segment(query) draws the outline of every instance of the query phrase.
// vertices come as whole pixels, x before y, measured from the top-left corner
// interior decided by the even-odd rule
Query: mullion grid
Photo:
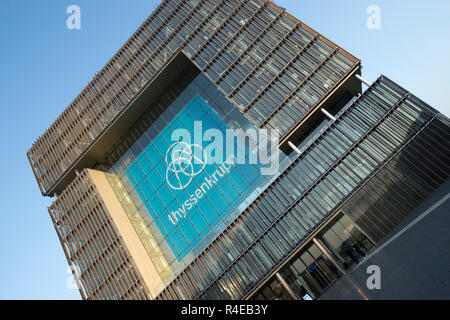
[[[320,190],[320,192],[327,192],[327,188],[323,189],[325,185],[323,184],[317,185],[319,185],[318,190]],[[363,176],[359,176],[358,172],[354,172],[354,174],[358,174],[355,177],[355,179],[360,180],[365,178]],[[307,201],[311,204],[309,205],[317,205],[317,201],[313,201],[309,200]],[[316,209],[320,211],[317,212],[324,212],[324,208],[320,209],[321,208]],[[398,101],[397,105],[394,107],[398,108],[398,105],[401,105],[401,101]],[[385,110],[388,112],[388,115],[391,115],[391,112],[389,110]],[[350,159],[354,159],[353,157],[349,157],[349,160],[347,161],[354,161]],[[354,119],[352,120],[358,119],[356,116],[352,118]],[[358,149],[354,148],[356,151],[361,152],[363,151],[358,151]],[[390,117],[383,117],[387,119]],[[369,155],[370,158],[370,152],[368,155]],[[376,130],[372,130],[373,132]],[[308,199],[310,198],[306,198],[304,199]],[[379,122],[376,123],[379,124]],[[373,166],[373,161],[372,164]]]
[[[77,178],[49,209],[52,218],[52,212],[58,212],[58,220],[54,220],[55,230],[60,230],[59,225],[63,224],[65,231],[61,238],[63,247],[66,243],[71,254],[67,258],[82,266],[81,282],[86,297],[90,299],[99,297],[119,299],[127,297],[140,297],[147,298],[147,292],[143,288],[140,277],[137,273],[136,268],[132,266],[132,262],[111,221],[104,209],[104,205],[100,200],[85,170]],[[77,242],[77,249],[72,245]],[[106,263],[107,259],[114,264]],[[82,202],[83,206],[78,205]]]

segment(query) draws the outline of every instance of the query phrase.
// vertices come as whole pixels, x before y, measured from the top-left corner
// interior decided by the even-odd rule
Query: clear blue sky
[[[0,7],[0,40],[2,44],[0,52],[0,132],[1,136],[0,195],[1,199],[0,242],[0,299],[79,299],[78,291],[67,289],[67,264],[46,209],[51,200],[41,197],[25,154],[34,140],[51,124],[152,11],[160,1],[142,0],[75,0],[43,1],[3,0]],[[278,0],[278,4],[362,60],[364,76],[371,81],[384,74],[447,115],[450,114],[449,100],[450,48],[450,0],[398,0],[394,1],[382,0]],[[81,30],[67,30],[66,25],[66,8],[73,4],[80,6],[82,14]],[[368,30],[366,8],[373,3],[381,8],[381,30]]]

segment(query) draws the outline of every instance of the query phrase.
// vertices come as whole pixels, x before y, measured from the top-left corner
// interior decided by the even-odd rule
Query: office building
[[[448,139],[449,119],[383,75],[372,84],[361,78],[361,61],[271,2],[263,0],[165,0],[159,6],[29,150],[27,155],[42,194],[54,198],[49,213],[67,259],[79,277],[78,286],[83,299],[317,299],[349,270],[359,263],[438,189],[447,186],[449,167]],[[239,162],[237,156],[227,154],[215,163],[203,141],[195,139],[199,126],[204,131],[226,134],[229,130],[267,129],[278,132],[277,151],[280,167],[271,175],[261,175],[261,163]],[[243,160],[249,160],[263,145],[251,146],[232,138]],[[195,137],[191,144],[174,139],[172,132],[182,129]]]

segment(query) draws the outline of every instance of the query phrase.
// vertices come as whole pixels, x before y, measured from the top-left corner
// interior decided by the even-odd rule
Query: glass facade
[[[360,73],[360,61],[268,0],[165,0],[160,5],[48,130],[33,145],[27,155],[42,193],[56,197],[49,211],[69,263],[81,269],[79,291],[85,299],[315,299],[358,262],[448,178],[450,158],[448,151],[449,120],[383,75],[361,95],[361,83],[354,75]],[[261,164],[249,160],[267,140],[253,146],[227,134],[229,129],[276,129],[280,134],[279,169],[271,176],[261,176]],[[180,56],[190,63],[171,79],[166,73]],[[212,147],[218,136],[224,137],[222,148]],[[236,154],[243,154],[244,163],[236,161]],[[222,150],[227,143],[233,142],[232,150]],[[207,131],[218,134],[204,138]],[[320,110],[333,113],[327,118]],[[127,232],[122,238],[118,227]]]
[[[195,298],[206,299],[238,299],[248,295],[257,287],[261,280],[287,258],[296,247],[304,243],[312,232],[332,215],[357,190],[369,180],[405,146],[413,137],[430,124],[436,115],[435,111],[386,78],[381,76],[376,83],[355,101],[337,114],[337,120],[328,124],[312,141],[302,148],[302,151],[271,185],[206,249],[203,254],[193,261],[174,282],[169,285],[158,298],[165,299]],[[448,177],[448,171],[442,178]]]
[[[52,195],[61,178],[73,170],[73,164],[82,157],[114,120],[121,115],[134,100],[180,50],[202,71],[249,120],[259,127],[276,128],[285,136],[349,75],[359,67],[359,60],[283,10],[268,0],[164,0],[135,33],[43,135],[33,145],[28,156],[43,195]]]
[[[347,270],[362,260],[375,245],[359,228],[348,216],[341,212],[332,219],[327,224],[320,233],[315,236],[315,241],[318,241],[319,246],[313,241],[307,242],[298,253],[288,261],[278,273],[285,279],[287,285],[293,292],[295,296],[293,297],[285,292],[286,291],[275,277],[253,294],[252,299],[259,300],[272,300],[301,299],[305,300],[316,299],[336,281],[343,275],[342,270]]]
[[[448,149],[448,143],[450,136],[449,119],[439,114],[432,117],[429,123],[415,134],[410,142],[406,145],[385,165],[341,206],[341,210],[327,223],[315,237],[323,246],[335,262],[345,271],[349,270],[362,260],[373,247],[381,241],[416,208],[431,195],[434,190],[448,179],[450,155]],[[331,263],[327,257],[322,258],[331,266],[330,271],[323,272],[324,268],[319,268],[320,272],[316,270],[320,264],[316,259],[306,259],[310,255],[306,252],[309,245],[316,246],[310,239],[303,245],[302,249],[287,261],[279,272],[286,280],[287,284],[295,293],[298,299],[318,298],[339,279],[339,270]],[[267,282],[252,295],[252,299],[292,299],[283,288],[277,278],[272,276]]]
[[[117,159],[108,170],[110,182],[118,197],[131,216],[141,215],[142,220],[135,221],[134,225],[164,282],[168,283],[175,277],[247,206],[248,202],[254,199],[268,179],[261,175],[259,163],[250,164],[249,153],[256,151],[249,149],[250,145],[235,136],[227,135],[227,129],[253,128],[252,124],[242,116],[204,74],[200,73],[193,78],[176,97],[166,104],[161,115],[132,143],[125,141],[117,147],[123,155],[117,158],[112,157],[117,151],[111,149],[111,159]],[[216,130],[225,138],[218,148],[209,148],[212,144],[204,139],[210,129]],[[136,126],[125,136],[131,136],[145,125],[145,120],[141,120],[142,124]],[[184,129],[183,133],[189,133],[189,137],[174,137],[173,133],[178,129]],[[237,164],[237,159],[235,155],[240,153],[245,155],[245,163]],[[231,144],[234,150],[225,150],[219,149]],[[157,104],[168,100],[160,99]],[[148,110],[159,109],[151,106]],[[146,237],[149,232],[153,237]]]
[[[84,170],[49,208],[49,213],[72,272],[79,275],[76,282],[83,299],[99,299],[103,300],[114,299],[151,299],[152,297],[134,263],[134,259],[123,240],[123,235],[118,232],[114,222],[88,172]]]
[[[171,139],[172,132],[177,129],[184,128],[194,134],[194,122],[198,120],[204,130],[220,128],[225,138],[226,125],[214,112],[198,93],[186,105],[164,128],[125,170],[126,176],[152,216],[154,222],[168,244],[177,260],[181,260],[223,219],[258,185],[258,167],[248,166],[236,166],[236,159],[232,158],[222,161],[222,165],[208,162],[210,156],[202,147],[203,141],[175,142]],[[190,160],[198,150],[198,161]],[[170,156],[170,152],[174,153],[172,158],[178,157],[168,162],[166,158]],[[221,153],[221,150],[214,150]]]

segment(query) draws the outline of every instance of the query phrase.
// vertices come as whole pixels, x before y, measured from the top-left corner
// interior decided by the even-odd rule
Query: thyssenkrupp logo
[[[175,190],[181,190],[189,186],[195,176],[201,173],[205,168],[207,161],[207,154],[201,145],[197,144],[188,144],[182,141],[174,143],[170,146],[166,153],[165,160],[167,166],[166,177],[166,181],[171,188]]]

